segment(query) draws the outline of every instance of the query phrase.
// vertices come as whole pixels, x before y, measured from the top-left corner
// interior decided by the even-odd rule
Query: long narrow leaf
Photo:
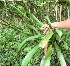
[[[53,34],[52,30],[48,33],[47,33],[45,37],[44,36],[44,40],[43,38],[39,44],[39,48],[40,47],[44,48],[46,44],[47,44],[49,40],[52,36]]]
[[[25,57],[22,62],[21,66],[27,66],[28,63],[35,53],[39,48],[39,46],[35,46]]]
[[[30,28],[36,31],[37,34],[40,35],[39,31],[33,26],[31,25],[29,25]]]
[[[37,38],[39,38],[43,36],[41,35],[36,35],[32,36],[26,39],[19,45],[18,50],[19,52],[21,48],[27,41],[34,40]]]
[[[25,15],[27,14],[24,14],[21,10],[17,8],[12,4],[9,5],[14,8],[19,14],[23,16],[26,20],[31,22],[31,20]],[[43,23],[37,19],[34,15],[28,12],[27,12],[30,16],[32,18],[35,20],[36,20],[36,21],[40,27],[41,25],[42,27]]]
[[[43,26],[43,23],[42,22],[38,20],[39,19],[35,17],[34,14],[28,13],[31,17],[32,18],[37,22],[39,26]]]
[[[50,45],[47,51],[45,60],[43,66],[50,66],[50,62],[52,53],[52,45]]]
[[[16,7],[14,6],[16,5],[10,4],[10,6],[16,10],[21,16],[22,14],[22,18],[23,16],[27,21],[31,21],[26,15],[26,14],[21,11],[21,10]]]
[[[58,46],[59,45],[55,44],[55,48],[57,52],[57,53],[61,66],[67,66],[62,53],[61,52],[61,51]]]
[[[43,66],[44,64],[45,57],[44,55],[41,61],[40,66]]]

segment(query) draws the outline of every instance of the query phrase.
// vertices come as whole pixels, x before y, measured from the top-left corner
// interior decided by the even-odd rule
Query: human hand
[[[39,29],[43,30],[44,35],[45,34],[49,32],[50,32],[50,28],[48,24],[45,24]]]

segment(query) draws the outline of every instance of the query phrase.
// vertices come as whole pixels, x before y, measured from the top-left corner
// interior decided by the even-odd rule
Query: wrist
[[[53,22],[55,23],[51,23],[51,27],[53,28],[57,28],[59,24],[59,22]]]
[[[54,23],[51,23],[51,27],[54,28]]]

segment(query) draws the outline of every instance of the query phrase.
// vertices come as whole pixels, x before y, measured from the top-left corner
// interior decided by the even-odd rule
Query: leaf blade
[[[22,61],[22,62],[21,66],[27,66],[28,63],[32,57],[39,47],[40,46],[35,46],[25,57]]]
[[[49,39],[52,37],[53,33],[53,31],[51,29],[50,32],[46,34],[46,37],[45,35],[44,40],[43,38],[39,44],[39,48],[40,47],[44,48],[46,44],[48,44]]]
[[[27,41],[34,40],[37,38],[39,38],[43,36],[41,35],[36,35],[32,36],[26,39],[19,45],[18,50],[19,52],[22,47]]]
[[[50,62],[52,53],[52,45],[50,45],[47,51],[46,56],[44,63],[44,65],[42,66],[50,66]]]
[[[55,45],[54,45],[57,52],[57,53],[61,66],[67,66],[62,53],[61,52],[61,51],[56,43]]]

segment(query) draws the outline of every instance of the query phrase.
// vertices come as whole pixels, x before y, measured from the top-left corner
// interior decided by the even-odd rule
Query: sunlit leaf
[[[52,36],[53,34],[52,29],[50,32],[46,34],[44,38],[43,38],[39,44],[39,48],[40,47],[44,48],[46,44],[47,44],[49,40]]]
[[[43,66],[45,58],[45,57],[44,55],[41,61],[40,66]]]
[[[50,45],[47,51],[45,59],[43,66],[50,66],[50,62],[52,53],[52,45]]]

